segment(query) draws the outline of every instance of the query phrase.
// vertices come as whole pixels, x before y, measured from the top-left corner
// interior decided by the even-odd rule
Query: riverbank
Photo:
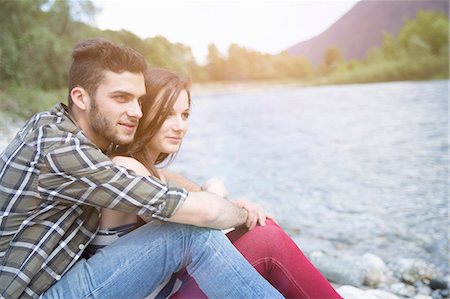
[[[426,299],[440,299],[449,298],[449,291],[450,277],[441,273],[435,265],[428,263],[421,259],[401,258],[391,262],[387,263],[377,256],[371,253],[366,253],[362,256],[334,256],[321,251],[315,251],[307,254],[310,260],[331,283],[342,297],[346,299],[358,299],[362,298],[371,299],[398,299],[403,298]]]
[[[293,81],[287,81],[274,80],[270,81],[256,81],[234,82],[215,82],[193,83],[191,87],[191,92],[193,96],[198,95],[223,94],[234,93],[245,93],[249,92],[254,93],[290,88],[302,87],[319,85],[319,82]]]

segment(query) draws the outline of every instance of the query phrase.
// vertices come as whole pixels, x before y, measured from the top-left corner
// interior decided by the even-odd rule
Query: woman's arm
[[[170,181],[174,182],[178,186],[184,188],[190,192],[207,191],[215,194],[221,197],[226,198],[228,197],[228,191],[222,181],[216,178],[210,178],[201,186],[194,182],[174,172],[169,171],[165,169],[159,170],[160,174],[165,177],[166,181]]]
[[[185,189],[190,192],[197,192],[202,191],[201,186],[190,180],[174,172],[169,171],[165,169],[158,170],[164,177],[166,181],[171,181],[175,183],[178,186]]]
[[[212,178],[206,181],[201,187],[197,184],[182,176],[176,173],[164,169],[159,172],[179,186],[185,188],[189,191],[197,191],[201,190],[213,193],[223,198],[227,198],[228,192],[225,186],[222,181],[216,178]],[[262,206],[258,204],[243,198],[232,201],[233,203],[247,211],[248,217],[245,224],[246,224],[247,228],[251,229],[258,225],[265,225],[266,217],[271,219],[278,224],[274,218],[270,214],[266,213]]]

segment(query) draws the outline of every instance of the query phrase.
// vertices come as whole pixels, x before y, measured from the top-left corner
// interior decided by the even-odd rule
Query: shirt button
[[[58,282],[61,278],[61,276],[60,275],[56,275],[55,278]]]
[[[85,245],[83,244],[81,244],[77,247],[81,250],[85,249]]]

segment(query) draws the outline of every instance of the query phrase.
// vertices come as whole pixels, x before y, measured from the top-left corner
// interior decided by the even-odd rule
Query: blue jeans
[[[141,299],[148,295],[167,278],[184,266],[209,298],[282,298],[281,294],[268,283],[243,257],[234,247],[221,231],[167,222],[153,221],[122,237],[110,245],[102,249],[89,259],[81,259],[58,281],[44,293],[43,298],[137,298]]]

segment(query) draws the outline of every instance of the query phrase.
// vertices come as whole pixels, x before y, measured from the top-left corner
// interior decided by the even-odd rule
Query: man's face
[[[138,125],[139,119],[142,117],[141,102],[146,93],[143,75],[129,72],[117,73],[109,71],[105,71],[104,79],[98,87],[94,95],[90,97],[90,104],[88,109],[89,127],[88,137],[101,149],[105,149],[111,143],[115,143],[121,145],[132,142]]]

